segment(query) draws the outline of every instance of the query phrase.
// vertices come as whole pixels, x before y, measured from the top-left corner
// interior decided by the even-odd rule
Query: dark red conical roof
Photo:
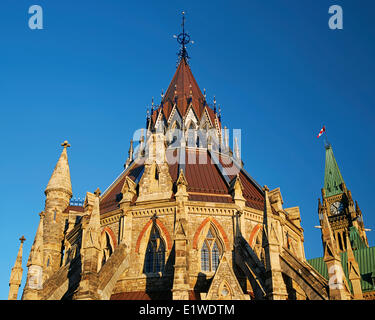
[[[189,104],[192,104],[194,112],[199,120],[201,119],[205,108],[206,108],[212,123],[214,124],[216,116],[213,110],[207,105],[206,100],[199,87],[185,58],[182,58],[180,61],[176,71],[162,100],[160,107],[151,114],[152,123],[154,124],[159,113],[162,112],[165,118],[168,119],[172,111],[174,104],[176,104],[179,112],[182,117],[184,117],[188,111]]]

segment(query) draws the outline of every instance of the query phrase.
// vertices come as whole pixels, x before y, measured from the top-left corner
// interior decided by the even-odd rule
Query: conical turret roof
[[[62,190],[68,192],[72,196],[72,188],[71,184],[69,164],[68,162],[67,147],[71,147],[66,140],[62,145],[64,148],[52,174],[47,186],[45,192],[46,193],[51,190]]]
[[[192,105],[194,112],[199,120],[201,118],[206,107],[207,112],[212,123],[215,123],[216,114],[208,105],[205,97],[199,87],[192,73],[190,66],[185,58],[181,58],[177,69],[161,102],[160,107],[154,110],[151,114],[151,123],[154,125],[161,111],[167,121],[173,109],[174,105],[176,105],[178,111],[182,117],[185,117],[188,111],[190,105]]]

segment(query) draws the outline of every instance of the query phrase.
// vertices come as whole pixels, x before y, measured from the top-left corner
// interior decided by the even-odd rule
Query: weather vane
[[[180,59],[185,58],[187,60],[191,57],[189,57],[186,49],[186,45],[191,42],[193,45],[194,41],[191,41],[190,36],[190,35],[185,32],[185,11],[183,11],[182,14],[182,34],[181,32],[178,36],[174,35],[174,38],[176,38],[178,43],[181,45],[181,48],[179,52],[178,51],[179,60],[182,60]]]

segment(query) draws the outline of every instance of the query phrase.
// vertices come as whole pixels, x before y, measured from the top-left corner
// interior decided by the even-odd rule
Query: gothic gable
[[[235,275],[231,266],[228,261],[228,257],[224,254],[220,262],[209,289],[207,295],[201,297],[205,300],[250,300],[249,296],[245,295]]]

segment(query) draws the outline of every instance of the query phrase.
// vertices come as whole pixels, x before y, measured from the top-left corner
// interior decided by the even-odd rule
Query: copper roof
[[[179,170],[183,168],[186,179],[188,183],[187,190],[189,194],[189,200],[194,201],[203,201],[221,203],[234,203],[229,188],[229,182],[237,176],[233,174],[225,175],[225,170],[230,166],[234,166],[233,162],[223,161],[220,156],[219,165],[213,162],[210,152],[204,149],[186,149],[184,162],[179,163],[181,149],[167,149],[167,159],[175,159],[177,160],[169,165],[169,172],[173,183],[177,182]],[[101,213],[105,213],[117,209],[121,198],[120,193],[127,175],[134,181],[139,180],[144,171],[144,165],[133,163],[113,184],[106,193],[102,196],[100,205]],[[264,210],[264,197],[260,188],[252,178],[241,168],[239,175],[243,188],[243,196],[245,197],[247,206],[260,210]]]
[[[199,150],[186,150],[185,170],[185,174],[188,184],[187,191],[210,193],[219,194],[228,194],[228,187],[219,170],[217,166],[213,163],[210,154],[205,150]]]
[[[154,125],[161,112],[167,121],[171,113],[175,104],[179,113],[183,118],[187,114],[190,104],[192,104],[193,110],[197,118],[200,120],[206,107],[211,123],[215,126],[215,119],[218,119],[212,109],[207,105],[206,100],[199,87],[186,60],[183,57],[180,62],[170,84],[161,102],[161,106],[154,110],[151,115],[151,123]],[[219,127],[220,125],[220,121],[218,121]]]
[[[125,175],[123,175],[115,182],[113,187],[109,190],[109,192],[104,195],[103,196],[100,201],[100,207],[101,213],[105,213],[113,210],[117,208],[118,208],[118,203],[119,201],[118,196],[121,192],[124,183],[127,176],[133,180],[134,182],[143,170],[144,166],[142,165],[133,165],[133,166],[129,168]]]

